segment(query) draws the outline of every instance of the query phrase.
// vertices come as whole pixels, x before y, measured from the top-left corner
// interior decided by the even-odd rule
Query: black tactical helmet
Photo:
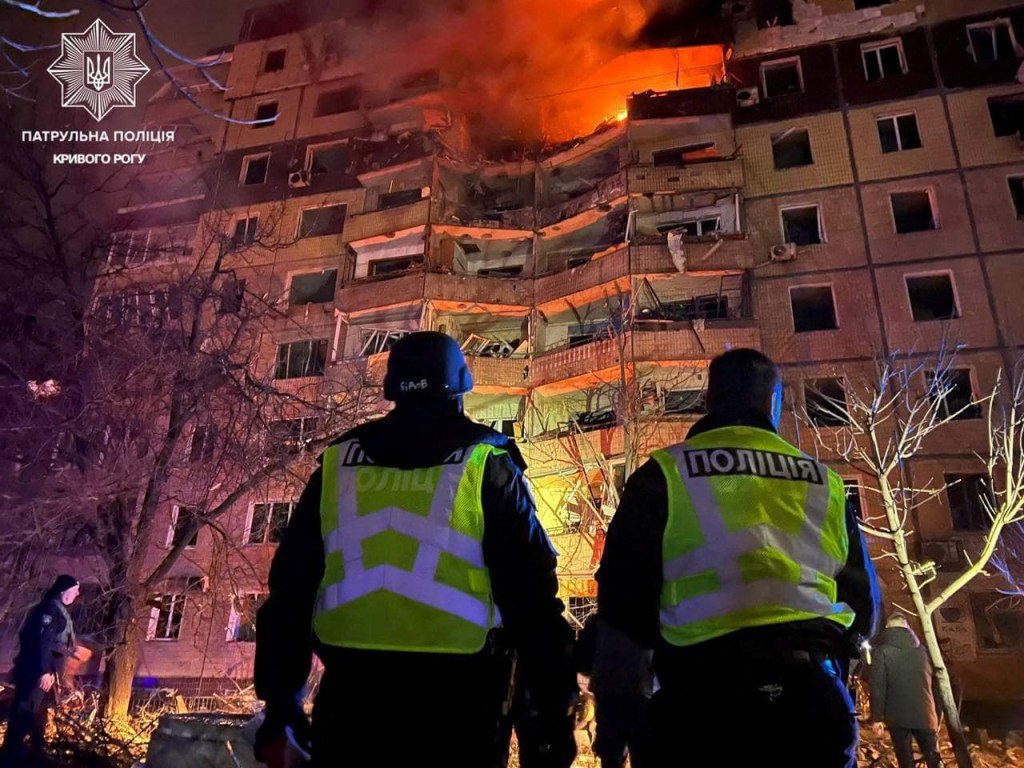
[[[443,333],[432,331],[423,331],[411,333],[397,341],[390,350],[384,382],[384,397],[391,401],[412,397],[453,397],[464,394],[473,388],[472,377],[464,355],[455,340]]]

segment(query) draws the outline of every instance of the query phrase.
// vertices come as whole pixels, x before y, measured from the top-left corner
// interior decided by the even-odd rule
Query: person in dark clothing
[[[76,645],[73,623],[67,609],[77,599],[80,589],[78,581],[70,575],[59,575],[40,601],[29,613],[19,633],[19,651],[15,659],[11,676],[16,688],[3,747],[0,751],[0,766],[25,766],[41,760],[44,744],[44,732],[49,710],[53,706],[56,689],[68,659],[74,658]]]
[[[537,518],[518,449],[510,439],[465,417],[461,397],[473,384],[459,346],[442,333],[421,332],[404,337],[390,350],[384,395],[395,402],[394,410],[345,434],[326,451],[301,496],[272,563],[269,596],[258,612],[255,675],[256,694],[266,702],[265,720],[257,736],[257,754],[273,768],[282,765],[286,728],[296,741],[310,743],[313,766],[329,766],[364,754],[371,765],[392,766],[420,762],[428,755],[452,768],[480,768],[505,764],[513,704],[509,673],[516,666],[516,725],[523,768],[568,768],[575,755],[571,709],[578,691],[572,663],[572,634],[557,596],[556,554]],[[309,728],[300,703],[314,652],[325,666]],[[441,489],[449,471],[464,472],[452,499],[439,491],[425,501],[418,491],[436,481]],[[395,713],[396,699],[411,687],[417,691],[411,711]],[[480,626],[457,616],[470,617],[489,602],[496,610],[482,612]],[[479,542],[470,535],[478,515],[483,530]],[[475,476],[478,490],[466,495],[460,490]],[[409,514],[418,507],[431,506],[426,518]],[[452,507],[436,507],[437,498],[447,498]],[[440,522],[441,530],[426,531],[427,523]],[[422,557],[432,557],[426,570],[418,567]],[[468,566],[479,555],[482,570]]]
[[[653,738],[650,729],[649,707],[654,685],[652,653],[633,642],[625,635],[604,622],[595,614],[589,619],[581,632],[577,647],[577,670],[590,678],[589,687],[595,698],[597,735],[592,749],[604,768],[623,768],[628,754],[632,768],[646,768],[651,757]]]
[[[790,765],[823,768],[854,766],[857,729],[852,702],[843,682],[841,661],[854,655],[862,638],[872,634],[879,608],[878,581],[839,476],[779,438],[776,431],[782,407],[782,384],[772,360],[753,350],[733,350],[711,362],[707,398],[708,413],[690,429],[685,443],[657,453],[629,478],[610,528],[597,577],[599,616],[640,648],[654,651],[654,670],[660,687],[651,704],[658,765],[676,765],[675,746],[704,742],[726,763],[744,762],[736,755],[767,751]]]
[[[929,768],[937,768],[942,764],[937,745],[938,721],[933,693],[932,669],[919,640],[902,614],[893,614],[886,623],[886,628],[879,635],[869,670],[870,696],[872,719],[885,725],[890,731],[899,768],[911,768],[915,765],[912,740],[916,742],[926,761]]]

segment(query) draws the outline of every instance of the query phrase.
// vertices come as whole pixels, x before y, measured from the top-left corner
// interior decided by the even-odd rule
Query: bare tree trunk
[[[967,741],[952,687],[952,682],[938,640],[934,626],[932,614],[925,600],[916,570],[910,559],[905,526],[900,519],[901,515],[893,490],[885,476],[880,476],[879,488],[890,528],[893,532],[893,542],[897,563],[907,585],[916,615],[920,622],[926,650],[940,694],[941,704],[959,768],[972,768],[973,764],[967,745]]]
[[[125,597],[117,612],[123,621],[118,623],[124,627],[124,634],[107,657],[104,678],[103,716],[108,719],[122,720],[127,717],[131,697],[132,685],[137,667],[141,639],[135,603],[133,597]]]

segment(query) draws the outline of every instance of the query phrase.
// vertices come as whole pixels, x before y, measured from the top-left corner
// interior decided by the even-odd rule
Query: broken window
[[[313,339],[281,344],[278,347],[275,372],[275,379],[288,379],[323,375],[326,366],[328,339]]]
[[[1019,57],[1019,48],[1009,19],[996,19],[988,22],[966,25],[970,43],[969,49],[975,61],[981,63],[1015,58]]]
[[[923,147],[915,113],[909,113],[900,115],[884,117],[877,120],[877,127],[882,153],[889,153]]]
[[[587,344],[597,339],[606,333],[607,328],[607,324],[602,322],[592,322],[588,323],[579,323],[570,325],[568,329],[568,347],[573,348]]]
[[[872,81],[888,77],[896,76],[907,72],[906,60],[901,40],[896,39],[882,42],[862,45],[861,49],[866,79]]]
[[[248,156],[243,159],[242,184],[247,186],[264,184],[266,180],[270,156],[269,154]]]
[[[1009,136],[1016,134],[1024,135],[1024,100],[1020,96],[990,97],[987,102],[994,135],[998,137]]]
[[[298,234],[299,238],[313,237],[329,235],[340,235],[343,230],[347,208],[346,204],[333,205],[306,209],[301,212]]]
[[[390,350],[394,343],[409,333],[409,330],[386,329],[363,329],[361,335],[362,344],[360,356],[365,356],[377,354]]]
[[[989,490],[986,476],[982,474],[945,474],[944,479],[946,495],[954,530],[984,530],[988,528],[991,521],[984,507],[984,500],[993,501],[992,495]]]
[[[184,607],[186,598],[184,594],[177,593],[173,594],[158,594],[151,597],[149,602],[151,606],[146,640],[177,640],[180,635],[180,630]]]
[[[320,94],[317,99],[314,116],[318,117],[348,112],[358,109],[362,90],[357,86],[349,86],[344,88],[327,91]]]
[[[414,188],[412,189],[402,190],[386,193],[379,196],[378,207],[381,209],[388,209],[412,204],[420,201],[423,197],[421,188]]]
[[[896,232],[900,234],[931,230],[938,228],[932,205],[932,196],[929,191],[913,191],[907,192],[891,193],[890,197]]]
[[[960,315],[957,307],[951,275],[946,273],[928,275],[906,276],[905,278],[913,320],[917,322],[923,321],[957,319]]]
[[[637,317],[641,320],[665,320],[675,322],[685,322],[700,319],[727,319],[729,312],[729,303],[727,295],[719,294],[706,294],[691,298],[672,301],[660,302],[654,307],[646,307],[639,309]]]
[[[294,508],[294,501],[275,501],[254,504],[244,540],[245,544],[254,545],[270,543],[279,543]],[[303,432],[303,418],[280,422],[287,426],[280,431],[284,441],[291,445],[301,445]]]
[[[783,226],[783,241],[787,243],[793,243],[797,245],[809,245],[822,243],[823,239],[819,208],[816,204],[782,209],[781,213]]]
[[[276,121],[278,114],[278,103],[275,101],[261,103],[255,108],[254,118],[255,122],[250,127],[254,129],[263,128],[273,125]]]
[[[706,412],[706,390],[702,388],[681,388],[667,391],[664,395],[664,414],[675,415],[702,414]]]
[[[245,593],[234,596],[229,619],[226,638],[228,642],[256,642],[256,617],[259,609],[267,598],[267,593]]]
[[[500,267],[496,267],[479,269],[476,273],[478,276],[489,277],[512,277],[521,275],[525,265],[519,264]]]
[[[374,276],[379,276],[400,273],[408,270],[423,263],[423,255],[415,255],[404,257],[385,259],[379,259],[371,260],[368,264],[368,274]]]
[[[795,286],[790,288],[790,295],[795,333],[836,329],[838,326],[836,316],[832,286]]]
[[[196,520],[197,514],[193,508],[175,505],[172,509],[171,520],[165,542],[167,548],[175,547],[183,542],[185,547],[195,547],[198,542],[198,528],[186,539],[187,527]]]
[[[319,428],[319,417],[308,416],[290,419],[274,420],[269,424],[267,450],[268,454],[272,454],[283,449],[287,452],[297,452],[305,448],[314,438]]]
[[[257,237],[258,219],[258,215],[254,215],[236,220],[232,237],[232,244],[237,247],[249,245],[255,242]]]
[[[672,222],[658,225],[657,231],[662,234],[674,230],[682,230],[683,234],[691,237],[708,236],[721,230],[721,217],[716,216],[697,219]]]
[[[617,420],[615,412],[613,408],[608,407],[577,413],[573,419],[581,431],[588,431],[602,428],[614,424]]]
[[[1007,180],[1012,200],[1016,214],[1019,219],[1024,217],[1024,177],[1009,177]]]
[[[189,459],[190,463],[197,463],[203,461],[209,461],[213,458],[218,432],[216,425],[208,424],[210,425],[196,425],[193,430],[189,455]]]
[[[941,388],[947,390],[939,411],[940,415],[944,418],[952,418],[956,420],[969,419],[976,419],[981,417],[981,404],[975,402],[975,398],[970,369],[951,369],[945,375],[941,383]],[[934,373],[928,372],[926,376],[926,383],[930,397],[934,400],[939,393],[939,387],[936,383]]]
[[[342,142],[329,145],[309,148],[308,168],[312,176],[323,176],[328,175],[337,177],[345,173],[349,164],[349,155],[348,146]]]
[[[330,269],[317,272],[292,275],[289,288],[289,305],[296,306],[310,304],[328,303],[334,300],[337,277],[337,269]]]
[[[897,1],[896,0],[854,0],[854,5],[855,9],[860,9],[887,5]]]
[[[817,378],[804,381],[805,404],[808,417],[812,424],[819,427],[826,427],[843,426],[849,423],[844,382],[839,378]]]
[[[771,139],[774,164],[776,169],[784,169],[809,165],[813,164],[813,159],[808,129],[790,129],[781,133],[772,135]]]
[[[1006,595],[998,592],[970,592],[969,595],[979,650],[1005,650],[1024,649],[1024,612],[1019,601],[1010,598]]]
[[[803,81],[799,57],[771,62],[761,63],[761,74],[765,98],[769,98],[803,91]]]
[[[286,57],[286,49],[276,49],[268,52],[265,57],[263,71],[266,72],[277,72],[284,69]]]

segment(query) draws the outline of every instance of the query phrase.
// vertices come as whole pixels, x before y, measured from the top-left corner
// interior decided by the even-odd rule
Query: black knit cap
[[[75,577],[67,574],[62,574],[57,576],[53,584],[48,592],[53,595],[58,595],[78,585],[79,583]]]

